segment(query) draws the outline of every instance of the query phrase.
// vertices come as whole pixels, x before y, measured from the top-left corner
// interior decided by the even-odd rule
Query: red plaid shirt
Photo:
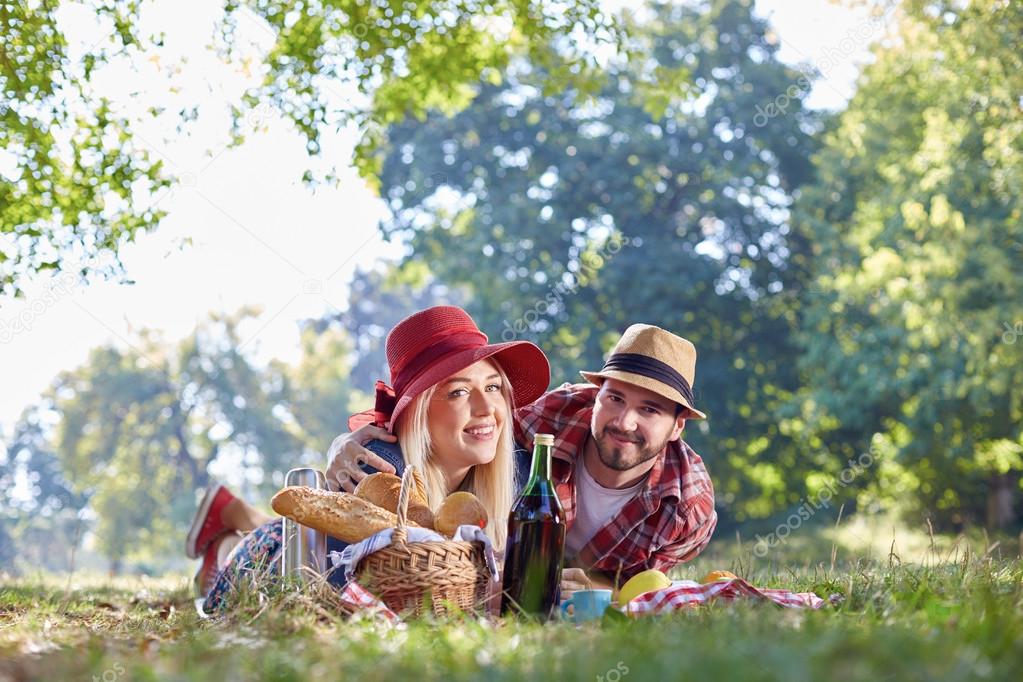
[[[712,484],[701,458],[683,440],[669,442],[662,455],[658,456],[641,490],[580,551],[576,561],[581,567],[598,570],[613,578],[620,572],[623,581],[646,569],[668,570],[678,564],[695,558],[708,544],[717,522]],[[555,437],[552,455],[552,478],[566,514],[567,525],[570,529],[576,517],[576,487],[574,468],[576,461],[581,459],[590,430],[591,417],[598,387],[590,384],[564,385],[516,411],[515,428],[516,441],[523,446],[531,446],[535,433],[551,433]]]

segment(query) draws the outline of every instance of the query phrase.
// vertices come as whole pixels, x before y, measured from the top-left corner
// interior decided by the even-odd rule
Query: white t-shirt
[[[581,455],[576,464],[576,517],[566,536],[566,556],[573,557],[591,540],[594,535],[619,513],[626,503],[634,497],[644,485],[645,477],[634,485],[624,489],[611,489],[605,488],[595,481],[588,471]]]

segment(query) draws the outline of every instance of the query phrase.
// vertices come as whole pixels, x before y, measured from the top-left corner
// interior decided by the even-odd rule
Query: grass
[[[567,624],[489,623],[468,619],[413,623],[401,630],[371,621],[347,619],[309,596],[293,592],[249,593],[241,606],[224,620],[203,620],[195,613],[185,577],[149,578],[30,577],[6,580],[0,588],[0,680],[248,680],[472,680],[573,679],[611,682],[654,679],[692,680],[945,679],[1017,679],[1023,663],[1023,560],[977,549],[967,542],[936,541],[919,563],[901,556],[845,558],[840,551],[824,551],[818,563],[807,562],[806,549],[791,542],[761,560],[720,538],[712,552],[680,570],[679,577],[698,577],[711,568],[732,568],[755,584],[844,596],[841,604],[818,611],[787,610],[752,602],[721,604],[664,617],[622,622],[610,620],[578,628]]]

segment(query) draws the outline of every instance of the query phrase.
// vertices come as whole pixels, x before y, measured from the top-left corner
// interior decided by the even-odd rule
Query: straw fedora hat
[[[546,391],[550,382],[550,368],[548,360],[540,348],[530,342],[519,341],[491,344],[467,312],[456,306],[435,306],[413,314],[400,322],[389,332],[385,343],[386,355],[391,375],[391,386],[377,381],[375,409],[353,415],[349,420],[351,430],[368,423],[390,424],[392,430],[400,415],[416,397],[437,383],[483,359],[493,358],[501,367],[508,379],[514,404],[511,409],[531,403]]]
[[[696,351],[694,345],[689,341],[658,327],[645,324],[634,324],[626,330],[610,354],[602,369],[597,372],[580,372],[587,381],[598,385],[608,378],[619,380],[650,390],[683,406],[688,419],[705,419],[706,415],[694,406],[693,388],[695,377]]]

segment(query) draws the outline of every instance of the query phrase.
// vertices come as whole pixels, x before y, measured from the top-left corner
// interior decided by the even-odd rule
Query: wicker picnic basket
[[[397,525],[392,537],[392,544],[363,558],[355,569],[355,580],[379,598],[393,611],[421,616],[427,611],[442,616],[464,611],[482,610],[486,603],[488,583],[492,576],[485,559],[482,543],[450,540],[412,543],[407,542],[406,513],[411,490],[416,483],[413,465],[404,470],[397,511]]]

